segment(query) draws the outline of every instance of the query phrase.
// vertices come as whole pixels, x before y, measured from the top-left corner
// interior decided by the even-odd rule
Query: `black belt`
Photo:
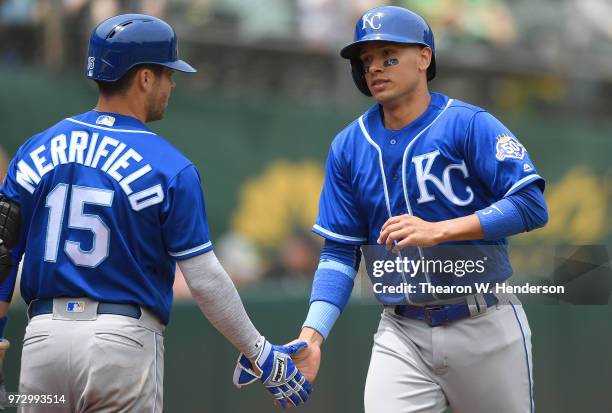
[[[97,314],[110,314],[126,316],[131,318],[140,319],[142,313],[139,306],[132,304],[127,304],[109,303],[99,302],[97,308]],[[31,302],[28,308],[28,316],[31,318],[40,315],[53,313],[53,299],[38,299]],[[78,299],[73,300],[78,302]]]
[[[432,327],[457,321],[471,316],[470,310],[467,301],[463,303],[455,304],[431,305],[420,306],[410,305],[399,305],[395,306],[395,314],[405,317],[419,320],[427,322]],[[488,293],[484,295],[487,308],[495,305],[498,301],[494,294]],[[480,307],[478,312],[484,312]]]

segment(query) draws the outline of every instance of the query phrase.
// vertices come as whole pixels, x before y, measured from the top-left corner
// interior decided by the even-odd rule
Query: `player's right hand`
[[[299,370],[310,383],[313,383],[318,373],[321,360],[321,344],[323,340],[322,336],[319,335],[320,340],[309,338],[308,328],[304,328],[299,338],[288,343],[287,345],[291,345],[301,341],[307,341],[308,346],[292,356],[292,361]]]
[[[285,408],[292,405],[297,406],[305,403],[312,391],[311,385],[296,367],[292,360],[293,356],[308,346],[305,342],[300,342],[290,345],[283,346],[273,345],[261,336],[261,350],[258,356],[252,362],[241,353],[234,372],[233,382],[239,388],[253,382],[259,378],[263,385],[272,395],[281,407]]]

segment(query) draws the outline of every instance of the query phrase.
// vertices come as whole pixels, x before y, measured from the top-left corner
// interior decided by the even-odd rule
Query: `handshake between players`
[[[249,384],[259,379],[275,399],[275,403],[283,408],[293,405],[297,406],[306,402],[312,390],[310,384],[295,365],[291,357],[307,346],[306,342],[299,342],[283,346],[272,345],[262,336],[256,345],[260,348],[260,352],[254,360],[250,361],[244,354],[240,354],[234,373],[233,382],[239,388]]]

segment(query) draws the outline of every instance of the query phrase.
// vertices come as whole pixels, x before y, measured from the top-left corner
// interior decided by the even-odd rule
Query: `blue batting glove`
[[[299,342],[291,345],[283,346],[273,345],[262,336],[258,345],[261,345],[261,351],[254,361],[255,365],[260,371],[256,373],[250,360],[241,353],[234,371],[233,382],[239,388],[260,379],[264,386],[284,409],[290,403],[295,406],[305,403],[312,391],[311,385],[295,366],[290,356],[307,347],[307,342]]]

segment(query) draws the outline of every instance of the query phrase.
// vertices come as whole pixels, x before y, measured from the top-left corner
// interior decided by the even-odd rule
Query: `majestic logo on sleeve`
[[[497,137],[496,150],[496,157],[499,161],[503,161],[506,159],[517,159],[521,160],[525,157],[526,149],[515,137],[504,134]]]
[[[451,164],[447,165],[442,174],[442,181],[430,172],[435,161],[440,153],[439,149],[435,151],[421,155],[413,157],[412,161],[415,166],[415,173],[420,195],[416,202],[423,203],[435,200],[435,196],[429,193],[426,183],[429,181],[452,203],[459,206],[465,206],[472,202],[474,195],[473,190],[467,185],[464,191],[469,195],[464,199],[459,198],[454,192],[451,180],[451,171],[454,170],[461,172],[464,178],[470,177],[464,160],[461,164]]]
[[[363,22],[362,26],[362,30],[368,29],[367,28],[368,25],[371,29],[376,30],[380,29],[382,25],[381,23],[382,13],[366,13],[363,17],[362,22]]]

